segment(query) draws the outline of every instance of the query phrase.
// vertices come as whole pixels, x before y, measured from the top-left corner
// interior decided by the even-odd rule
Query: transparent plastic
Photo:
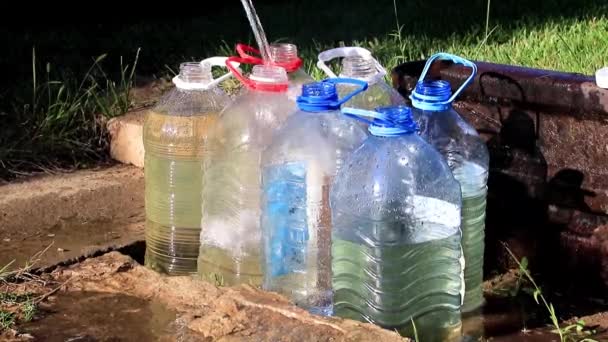
[[[220,285],[233,285],[244,283],[259,286],[262,282],[262,264],[260,214],[261,155],[263,150],[269,145],[275,132],[295,109],[295,103],[287,98],[286,87],[281,91],[271,91],[246,89],[238,98],[223,111],[210,138],[209,158],[205,158],[203,166],[204,174],[202,185],[202,230],[200,236],[200,254],[198,264],[199,275]],[[255,65],[250,80],[268,85],[287,84],[287,76],[284,68],[269,66]]]
[[[337,171],[343,164],[345,159],[367,136],[366,131],[353,120],[342,115],[338,106],[314,111],[301,109],[289,118],[283,128],[278,132],[269,148],[263,154],[262,192],[262,221],[265,256],[264,289],[284,294],[298,305],[316,314],[331,315],[331,260],[330,253],[331,231],[331,216],[329,204],[330,185]],[[313,83],[302,86],[302,96],[309,98],[337,100],[336,86],[332,83]]]
[[[293,44],[285,44],[270,44],[270,50],[271,56],[274,62],[280,65],[288,65],[293,64],[299,59],[298,54],[297,46]],[[287,69],[289,82],[288,97],[294,101],[296,100],[300,93],[303,84],[314,82],[314,79],[304,71],[301,66],[295,69]]]
[[[423,105],[413,100],[414,107],[424,107],[428,110],[414,109],[413,114],[420,128],[420,135],[440,152],[445,158],[461,188],[463,200],[461,229],[463,235],[462,244],[465,260],[465,286],[466,290],[462,312],[469,312],[479,308],[483,305],[483,271],[486,201],[489,160],[489,154],[485,143],[474,129],[449,105],[445,105],[433,110],[432,99],[440,102],[449,98],[451,94],[450,84],[445,81],[426,81],[417,85],[414,96],[426,96],[426,100]]]
[[[146,222],[146,245],[145,264],[154,270],[171,275],[181,275],[196,273],[201,225],[201,210],[200,187],[202,180],[201,164],[207,153],[207,137],[217,120],[219,113],[229,101],[228,96],[217,87],[206,89],[181,89],[176,87],[163,96],[155,107],[147,114],[143,131],[145,154],[145,200]],[[198,63],[183,63],[180,67],[179,80],[188,85],[206,84],[212,81],[211,66]]]
[[[364,92],[354,97],[344,105],[349,107],[372,110],[378,107],[394,105],[405,105],[405,99],[394,89],[386,83],[376,68],[374,59],[370,56],[354,56],[342,58],[342,69],[339,77],[345,77],[363,80],[368,82],[368,89]],[[344,85],[339,88],[339,94],[347,93],[353,90],[352,86]]]
[[[461,328],[460,310],[463,288],[463,271],[460,226],[461,199],[459,186],[442,156],[411,129],[405,133],[391,136],[371,135],[351,156],[336,176],[330,195],[330,200],[333,218],[332,247],[332,279],[334,294],[334,311],[337,316],[373,323],[410,337],[414,336],[413,321],[421,341],[450,341],[459,339]],[[413,126],[409,108],[404,106],[379,109],[395,122],[401,122],[402,127]],[[372,124],[369,131],[373,134],[385,127]]]

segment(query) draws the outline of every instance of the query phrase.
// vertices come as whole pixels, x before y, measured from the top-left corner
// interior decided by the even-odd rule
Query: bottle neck
[[[255,65],[249,78],[253,83],[255,91],[266,91],[282,93],[287,92],[288,86],[288,78],[285,69],[281,67],[272,65]]]
[[[183,82],[188,83],[196,83],[205,84],[209,83],[213,81],[211,70],[211,66],[207,64],[203,64],[195,62],[186,62],[180,64],[180,71],[178,76]]]
[[[375,119],[369,127],[369,131],[372,135],[380,137],[394,137],[414,134],[418,128],[412,116],[410,108],[405,106],[389,106],[385,107],[380,107],[376,109],[377,112],[383,114],[384,120]]]
[[[451,108],[452,103],[449,101],[452,94],[451,90],[451,86],[449,82],[442,80],[436,80],[434,81],[428,81],[418,82],[411,96],[412,104],[414,107],[420,110],[430,112],[440,112],[445,111]]]
[[[340,104],[338,101],[338,95],[335,83],[323,82],[316,82],[302,85],[302,91],[301,96],[299,96],[296,102],[299,109],[304,112],[317,113],[331,113],[334,111],[339,110]]]
[[[300,68],[299,62],[298,51],[296,45],[292,44],[271,44],[270,49],[271,57],[276,64],[283,66],[294,66],[290,68],[286,68],[288,72],[294,72]]]
[[[352,57],[346,57],[342,59],[342,66],[341,77],[347,77],[361,79],[370,79],[378,74],[378,70],[376,69],[375,60],[368,56],[354,56]]]

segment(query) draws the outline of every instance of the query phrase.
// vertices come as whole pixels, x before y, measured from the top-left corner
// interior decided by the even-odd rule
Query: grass
[[[516,293],[519,292],[520,284],[520,279],[524,278],[531,286],[532,292],[532,296],[538,305],[543,305],[548,313],[549,319],[553,327],[552,332],[558,335],[560,339],[560,342],[597,342],[597,341],[586,336],[592,335],[594,331],[587,328],[583,320],[578,321],[573,324],[563,327],[560,325],[558,315],[552,303],[547,300],[542,291],[541,288],[533,278],[528,268],[528,262],[525,257],[519,260],[509,248],[506,244],[503,245],[512,259],[517,264],[519,268],[518,272],[520,277],[518,280]]]
[[[44,73],[40,75],[35,49],[32,53],[32,69],[31,96],[28,102],[12,102],[13,117],[0,118],[4,128],[0,133],[0,179],[40,170],[44,171],[61,168],[83,167],[105,159],[107,155],[107,141],[105,125],[107,119],[126,112],[131,105],[130,90],[133,85],[138,55],[137,51],[132,66],[124,65],[120,58],[120,77],[114,82],[104,71],[101,64],[107,55],[101,55],[93,60],[90,67],[80,79],[65,78],[61,79],[55,78],[51,65],[46,63]]]
[[[12,327],[15,322],[15,314],[11,312],[0,310],[0,332],[4,330],[6,330]]]
[[[10,71],[0,82],[0,180],[38,171],[86,167],[108,159],[108,145],[105,124],[108,118],[124,113],[133,104],[128,91],[135,83],[135,74],[160,78],[176,72],[179,62],[232,53],[235,42],[254,42],[239,1],[214,6],[212,16],[176,16],[148,17],[136,23],[62,26],[44,23],[44,29],[32,30],[20,26],[0,34],[5,45],[13,47],[0,57],[0,66]],[[445,51],[473,59],[590,74],[608,63],[608,3],[603,0],[549,0],[537,2],[474,0],[453,1],[445,0],[431,1],[377,0],[372,7],[368,1],[354,0],[350,2],[313,0],[307,2],[259,0],[255,4],[270,41],[290,41],[298,44],[308,72],[317,80],[324,77],[314,65],[318,51],[340,45],[357,45],[369,48],[388,69],[406,61],[424,58],[438,51]],[[234,88],[234,82],[227,87]]]
[[[33,320],[38,312],[38,305],[52,295],[61,289],[64,284],[58,284],[53,281],[49,281],[31,272],[41,259],[42,255],[46,253],[53,244],[49,244],[47,247],[31,256],[25,263],[23,267],[13,268],[14,260],[0,268],[0,308],[0,333],[4,330],[10,329],[17,323],[29,322]],[[28,289],[25,293],[23,289],[15,290],[14,284],[24,285]],[[49,290],[50,285],[58,285],[53,288]]]
[[[29,294],[18,294],[10,292],[0,292],[0,333],[5,330],[12,328],[19,316],[24,322],[28,322],[32,320],[37,311],[37,305]],[[0,282],[4,282],[11,276],[16,273],[13,271],[8,271],[14,262],[12,261],[0,268]]]

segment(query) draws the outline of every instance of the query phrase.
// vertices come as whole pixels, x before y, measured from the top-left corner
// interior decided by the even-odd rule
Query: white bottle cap
[[[601,88],[608,89],[608,67],[605,67],[598,70],[597,69],[596,76],[596,82],[597,86]]]

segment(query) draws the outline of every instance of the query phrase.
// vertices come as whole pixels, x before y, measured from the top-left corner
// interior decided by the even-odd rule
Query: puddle
[[[8,237],[3,236],[0,242],[0,267],[6,265],[12,261],[11,269],[21,268],[37,259],[35,267],[47,267],[68,260],[90,255],[98,251],[113,247],[119,247],[143,239],[144,228],[143,223],[143,217],[134,217],[128,220],[83,223],[66,220],[55,226],[42,230],[35,230],[31,232],[19,232]]]
[[[545,308],[533,302],[530,298],[514,297],[502,297],[486,296],[486,303],[480,312],[470,314],[463,318],[463,342],[480,341],[518,342],[555,341],[560,341],[558,334],[553,333],[548,321],[549,316]],[[581,340],[585,337],[593,338],[597,341],[608,341],[608,334],[604,331],[596,331],[596,336],[579,336],[576,341]],[[568,317],[576,317],[576,312],[580,313],[589,311],[587,303],[582,302],[577,311],[569,312]],[[559,303],[556,309],[558,313],[565,307]],[[595,310],[604,310],[608,308],[596,306]],[[573,307],[572,302],[568,305]]]
[[[500,342],[560,342],[560,338],[558,334],[551,332],[551,329],[547,328],[541,328],[543,329],[528,330],[520,331],[512,334],[496,337],[492,337],[487,339],[487,341]],[[585,338],[592,339],[599,342],[604,341],[608,341],[608,335],[603,333],[602,334],[593,336],[578,336],[571,340],[574,341],[581,341]]]
[[[145,341],[166,340],[177,333],[176,313],[169,310],[162,304],[154,301],[149,301],[128,295],[92,292],[69,292],[60,294],[50,303],[40,307],[39,319],[20,325],[19,330],[24,333],[29,333],[38,341],[83,341]]]

